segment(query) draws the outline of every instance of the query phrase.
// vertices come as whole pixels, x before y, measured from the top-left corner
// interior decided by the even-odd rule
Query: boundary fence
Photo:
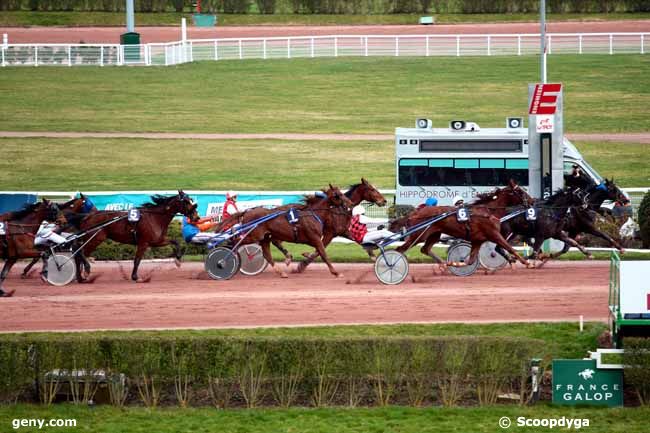
[[[262,59],[383,56],[387,57],[470,56],[518,56],[539,54],[540,45],[539,34],[464,34],[460,35],[345,35],[249,38],[197,39],[165,43],[153,43],[138,45],[100,44],[16,44],[0,45],[0,66],[120,66],[129,65],[152,66],[167,66],[199,61]],[[646,54],[650,48],[650,33],[547,33],[547,54]]]

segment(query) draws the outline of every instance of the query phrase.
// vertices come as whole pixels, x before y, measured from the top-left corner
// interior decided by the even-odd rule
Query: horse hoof
[[[529,262],[526,264],[526,268],[529,269],[535,269],[536,267],[537,266],[533,263]],[[539,267],[541,267],[540,265]]]
[[[286,272],[281,272],[280,275],[281,278],[288,278],[288,276]]]
[[[179,258],[175,258],[174,261],[176,267],[179,268],[180,268],[182,264]]]
[[[305,258],[309,259],[310,258],[310,254],[312,253],[305,252],[304,251],[301,255]]]
[[[0,291],[0,297],[11,297],[14,295],[15,291],[15,289],[11,289],[13,290],[5,291]]]
[[[587,254],[587,259],[592,260],[594,260],[594,256],[590,254],[588,256]]]
[[[342,278],[345,276],[341,273],[337,273],[332,275],[336,276],[334,277],[337,278]]]
[[[28,278],[28,274],[24,273],[22,273],[20,278],[22,279],[26,279]]]
[[[290,266],[292,262],[292,258],[286,257],[288,258],[285,258],[284,262],[287,267],[289,267]]]

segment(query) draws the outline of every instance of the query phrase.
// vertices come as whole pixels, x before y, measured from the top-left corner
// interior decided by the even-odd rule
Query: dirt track
[[[241,26],[205,28],[188,27],[188,37],[192,39],[205,39],[250,37],[342,35],[375,34],[401,35],[414,34],[468,34],[539,33],[539,23],[523,23],[475,24],[434,25],[432,26],[406,25],[314,26]],[[83,43],[119,43],[119,35],[125,31],[124,27],[33,27],[29,28],[19,27],[0,27],[0,33],[9,33],[9,43]],[[629,21],[571,22],[547,23],[547,31],[552,33],[603,32],[650,32],[650,20]],[[167,42],[181,40],[180,24],[176,27],[136,27],[136,31],[141,34],[142,43]]]
[[[345,274],[344,278],[334,279],[320,263],[301,275],[290,275],[289,279],[280,279],[270,269],[256,277],[236,276],[232,281],[220,282],[203,279],[202,263],[184,263],[180,270],[171,263],[145,263],[141,275],[153,274],[151,283],[138,284],[125,280],[121,274],[130,272],[131,264],[124,262],[122,273],[116,263],[95,264],[94,271],[101,276],[92,284],[55,287],[44,285],[36,277],[24,281],[18,278],[19,266],[4,284],[17,291],[13,298],[0,299],[0,331],[114,329],[203,328],[340,324],[349,323],[539,321],[577,320],[583,314],[586,320],[607,320],[608,262],[596,262],[553,262],[538,270],[505,270],[493,275],[476,274],[471,277],[433,276],[430,265],[412,266],[411,274],[416,277],[416,284],[409,280],[398,286],[385,286],[377,282],[373,273],[368,273],[360,283],[345,284],[371,268],[370,264],[336,264],[337,269]]]

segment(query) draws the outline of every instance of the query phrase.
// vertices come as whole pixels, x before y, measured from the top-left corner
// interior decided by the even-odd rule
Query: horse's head
[[[507,186],[501,190],[508,195],[511,205],[521,205],[532,206],[534,203],[534,198],[529,195],[523,188],[517,184],[515,180],[510,179]]]
[[[611,200],[617,202],[622,205],[627,205],[630,201],[626,194],[615,184],[613,178],[611,181],[605,178],[604,185],[607,191],[607,198],[605,199]]]
[[[67,202],[60,204],[59,206],[63,211],[75,213],[83,213],[85,214],[97,211],[97,209],[91,199],[87,197],[83,194],[79,193],[77,197]]]
[[[178,200],[178,208],[176,212],[181,214],[189,218],[191,222],[198,221],[200,217],[197,212],[198,204],[192,200],[190,196],[185,193],[179,189],[177,198]]]
[[[505,208],[513,206],[524,205],[529,206],[533,204],[534,200],[530,195],[513,180],[508,181],[508,185],[490,192],[479,194],[476,201],[471,204],[475,205],[479,204],[495,208]]]
[[[322,191],[326,194],[326,199],[329,205],[335,207],[344,207],[347,209],[351,209],[353,206],[353,204],[349,198],[337,187],[329,184],[329,189]]]
[[[353,205],[357,205],[363,201],[367,201],[378,205],[379,206],[386,206],[386,200],[382,194],[371,184],[364,178],[362,178],[359,184],[352,186],[350,190],[345,195],[352,201]]]
[[[35,212],[38,216],[40,221],[45,220],[52,222],[55,222],[60,225],[64,226],[68,224],[68,222],[61,208],[57,203],[44,199],[39,206],[37,211]]]

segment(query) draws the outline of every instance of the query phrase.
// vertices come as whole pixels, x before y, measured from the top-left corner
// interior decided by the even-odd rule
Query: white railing
[[[111,65],[151,65],[166,66],[202,60],[285,59],[295,58],[389,56],[395,57],[430,56],[514,56],[539,54],[539,34],[464,34],[460,35],[348,35],[248,38],[201,39],[164,43],[153,43],[141,45],[89,44],[12,44],[0,46],[0,65],[5,66],[30,66],[53,65],[71,66],[84,65],[104,66]],[[548,54],[646,54],[650,48],[650,33],[555,33],[548,35]]]

